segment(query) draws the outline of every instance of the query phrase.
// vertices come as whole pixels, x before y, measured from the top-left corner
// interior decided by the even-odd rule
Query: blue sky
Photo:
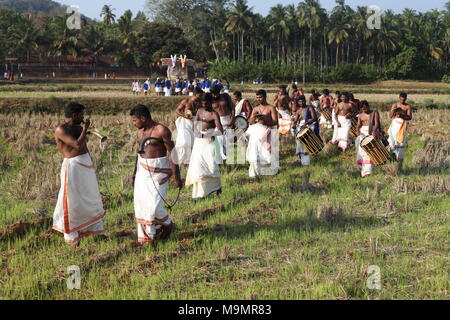
[[[140,10],[144,10],[146,0],[133,0],[129,1],[117,0],[54,0],[66,5],[76,5],[80,7],[82,13],[87,16],[96,19],[100,19],[100,12],[104,4],[113,5],[111,6],[117,10],[114,11],[117,16],[121,15],[128,9],[132,10],[135,15]],[[400,12],[405,8],[411,8],[418,11],[427,11],[431,9],[443,9],[447,0],[411,0],[407,1],[391,0],[371,0],[367,1],[359,0],[346,0],[346,4],[347,4],[354,8],[357,6],[378,5],[382,10],[391,9],[396,12]],[[250,7],[253,7],[253,11],[266,15],[271,7],[279,3],[284,5],[293,4],[297,4],[301,1],[285,0],[249,0],[248,2]],[[331,10],[335,5],[335,0],[320,0],[320,4],[328,10]]]

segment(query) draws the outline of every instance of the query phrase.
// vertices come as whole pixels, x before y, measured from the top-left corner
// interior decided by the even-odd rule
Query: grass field
[[[0,114],[0,287],[0,298],[5,299],[448,299],[450,291],[449,273],[450,193],[450,138],[450,116],[447,110],[418,110],[412,123],[404,172],[396,176],[393,164],[376,168],[372,177],[361,179],[353,150],[339,156],[331,146],[314,159],[311,168],[302,168],[295,165],[293,140],[284,141],[281,153],[281,174],[265,178],[259,183],[248,179],[248,166],[222,167],[223,195],[194,203],[190,198],[191,190],[183,190],[179,204],[170,212],[177,228],[170,241],[158,243],[156,247],[137,247],[131,180],[135,159],[134,130],[125,112],[119,115],[93,115],[95,126],[110,137],[102,154],[98,141],[93,140],[89,143],[107,213],[106,222],[108,241],[98,242],[91,238],[83,239],[78,248],[71,248],[64,243],[62,235],[51,232],[51,220],[59,186],[59,172],[62,158],[56,151],[52,137],[54,129],[63,119],[59,115],[30,113]],[[67,267],[72,265],[80,266],[81,273],[81,290],[67,290]],[[372,290],[367,287],[368,266],[380,266],[382,290]],[[160,108],[153,113],[156,119],[173,127],[174,113]],[[384,127],[388,125],[387,112],[382,112]],[[177,195],[172,189],[168,196],[170,202]],[[92,92],[74,92],[81,97]],[[429,94],[432,99],[440,97]]]

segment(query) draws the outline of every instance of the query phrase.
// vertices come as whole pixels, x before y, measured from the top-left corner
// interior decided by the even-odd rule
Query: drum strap
[[[372,111],[371,116],[370,114],[369,130],[369,135],[372,135],[373,134],[373,130],[374,122],[373,124],[375,111]]]

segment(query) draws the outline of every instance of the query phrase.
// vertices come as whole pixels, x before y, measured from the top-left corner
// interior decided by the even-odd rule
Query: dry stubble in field
[[[90,142],[90,149],[97,166],[98,176],[107,212],[106,224],[110,240],[99,243],[87,238],[76,251],[63,244],[62,235],[51,233],[49,224],[59,182],[59,168],[62,158],[57,154],[51,138],[54,127],[62,120],[59,116],[28,114],[0,115],[1,189],[8,191],[0,196],[0,255],[0,296],[4,298],[70,299],[135,298],[166,299],[236,299],[293,299],[304,298],[368,299],[448,298],[448,230],[450,210],[448,199],[450,188],[448,169],[449,159],[448,133],[449,114],[444,111],[420,111],[416,115],[410,132],[412,136],[404,174],[398,177],[393,176],[390,167],[377,168],[373,177],[361,179],[352,153],[330,157],[324,153],[316,158],[310,168],[294,167],[293,144],[284,146],[281,153],[282,173],[274,177],[265,177],[260,184],[247,178],[247,166],[222,169],[224,189],[222,197],[194,203],[190,200],[190,190],[183,191],[180,204],[171,213],[178,227],[172,239],[153,248],[135,247],[135,228],[130,180],[135,156],[134,131],[127,116],[94,116],[95,125],[111,137],[103,154],[96,139]],[[82,273],[82,289],[71,291],[66,286],[68,265],[78,265]],[[370,264],[381,268],[381,290],[370,290],[366,284]],[[168,113],[156,113],[155,118],[166,123],[174,121],[174,116]],[[387,115],[383,113],[383,123],[387,124]],[[172,189],[168,197],[172,199],[175,195]]]

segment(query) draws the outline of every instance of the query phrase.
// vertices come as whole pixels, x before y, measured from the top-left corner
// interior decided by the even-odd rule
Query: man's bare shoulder
[[[55,130],[55,134],[59,135],[63,134],[67,134],[68,131],[67,128],[66,124],[63,123],[63,124],[58,125]]]
[[[169,133],[171,133],[170,129],[166,126],[160,123],[159,122],[156,126],[155,131],[163,135]]]

